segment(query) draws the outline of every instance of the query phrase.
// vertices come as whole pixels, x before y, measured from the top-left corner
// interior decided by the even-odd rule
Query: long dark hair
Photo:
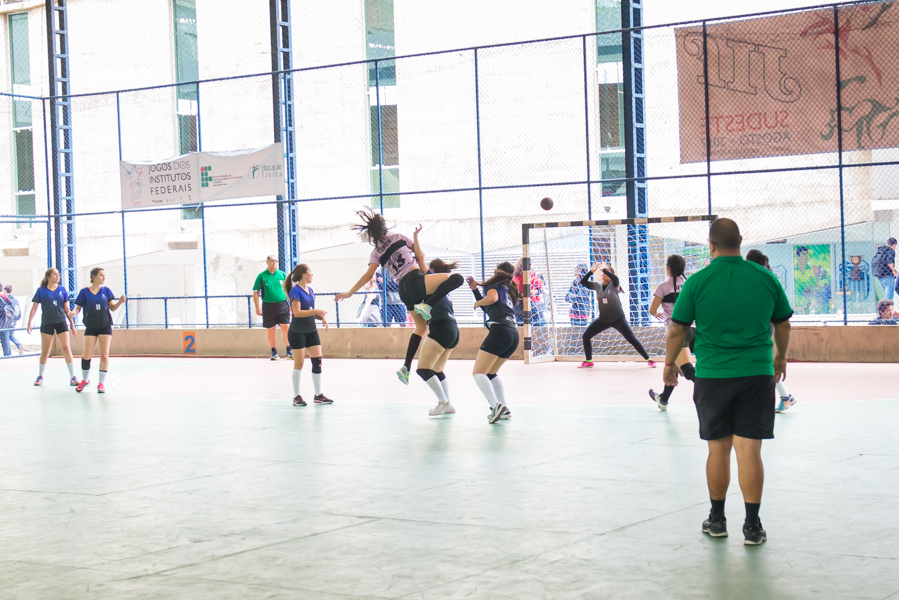
[[[677,291],[677,278],[684,276],[686,262],[683,256],[675,254],[672,254],[667,257],[666,265],[670,273],[675,285],[675,291]]]
[[[449,273],[459,267],[458,262],[446,263],[443,260],[438,258],[431,261],[428,266],[430,270],[434,273]]]
[[[383,216],[375,212],[370,207],[359,211],[355,214],[361,219],[361,223],[353,225],[352,229],[356,231],[365,239],[370,243],[377,245],[384,242],[389,232],[389,228]]]
[[[295,283],[299,283],[304,275],[308,272],[309,268],[307,264],[301,263],[294,268],[285,280],[283,285],[285,292],[289,295]]]
[[[49,284],[50,277],[54,271],[58,271],[54,267],[46,270],[43,278],[40,284],[41,287],[47,287]]]
[[[753,262],[769,270],[771,270],[768,257],[758,249],[751,249],[746,255],[745,259],[749,261]]]
[[[495,274],[487,280],[478,284],[485,287],[497,285],[506,285],[509,295],[513,305],[518,303],[520,296],[520,292],[517,285],[513,279],[515,268],[510,262],[502,262],[497,265]]]
[[[615,274],[614,268],[610,265],[608,267],[603,270],[606,270],[610,272],[610,273]],[[617,287],[617,291],[619,294],[624,293],[624,290],[619,283]],[[599,271],[602,272],[603,268]]]

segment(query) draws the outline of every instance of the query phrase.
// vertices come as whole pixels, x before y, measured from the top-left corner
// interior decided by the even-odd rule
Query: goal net
[[[584,356],[582,336],[588,324],[599,316],[595,292],[580,285],[581,276],[596,262],[610,265],[619,278],[623,292],[620,297],[625,316],[634,332],[651,357],[663,357],[666,331],[663,323],[650,316],[649,310],[655,288],[667,279],[666,262],[669,255],[678,254],[686,258],[686,276],[709,264],[708,235],[709,227],[715,215],[523,224],[523,266],[526,270],[523,280],[529,290],[523,295],[525,361],[529,363],[562,360],[580,361]],[[594,360],[643,360],[634,349],[615,329],[608,329],[592,339]],[[592,278],[601,283],[601,272]]]

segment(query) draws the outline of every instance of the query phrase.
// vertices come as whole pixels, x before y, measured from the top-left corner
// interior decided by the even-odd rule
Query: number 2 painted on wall
[[[183,354],[196,354],[196,346],[195,348],[196,341],[195,332],[185,332],[183,338]]]

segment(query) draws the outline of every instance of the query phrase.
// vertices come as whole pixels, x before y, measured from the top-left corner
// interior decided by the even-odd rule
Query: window
[[[396,208],[400,206],[399,185],[398,107],[396,103],[396,69],[394,60],[383,60],[376,64],[370,63],[368,78],[370,114],[371,186],[372,198],[372,207],[379,210],[382,206],[380,193],[392,193],[383,197],[383,208]],[[365,0],[366,40],[366,55],[368,59],[392,59],[395,55],[395,41],[393,0]]]
[[[623,148],[624,144],[623,73],[622,39],[620,34],[605,34],[596,37],[597,59],[597,90],[599,153],[601,172],[601,179],[623,178],[626,174]],[[595,0],[596,32],[621,29],[621,0]],[[623,182],[602,183],[602,196],[620,196],[626,194],[626,186]]]
[[[15,176],[15,210],[17,215],[28,216],[36,215],[33,132],[31,99],[14,99],[12,103],[13,169]],[[19,87],[31,85],[28,25],[28,13],[17,13],[8,16],[8,25],[10,44],[10,61],[11,81],[13,93],[22,93]]]
[[[595,0],[596,32],[617,30],[621,28],[621,0]],[[597,63],[619,62],[623,60],[620,34],[608,34],[596,36],[597,56]]]
[[[175,75],[176,83],[183,84],[176,87],[177,112],[176,117],[176,125],[178,137],[178,154],[185,154],[199,150],[198,111],[198,85],[192,83],[199,80],[196,4],[196,0],[173,0],[174,40],[176,71]],[[181,219],[186,220],[201,219],[203,214],[202,205],[182,206]]]

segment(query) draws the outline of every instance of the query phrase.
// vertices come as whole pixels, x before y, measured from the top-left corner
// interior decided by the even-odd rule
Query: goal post
[[[596,262],[609,264],[619,277],[622,289],[621,304],[630,325],[651,357],[664,356],[665,327],[648,313],[654,289],[667,278],[666,263],[669,254],[680,254],[686,259],[686,276],[709,264],[708,228],[717,215],[682,216],[538,223],[522,223],[522,297],[525,363],[584,360],[582,336],[587,324],[599,315],[594,292],[579,285],[580,275]],[[617,331],[610,329],[593,338],[594,360],[643,360]]]

